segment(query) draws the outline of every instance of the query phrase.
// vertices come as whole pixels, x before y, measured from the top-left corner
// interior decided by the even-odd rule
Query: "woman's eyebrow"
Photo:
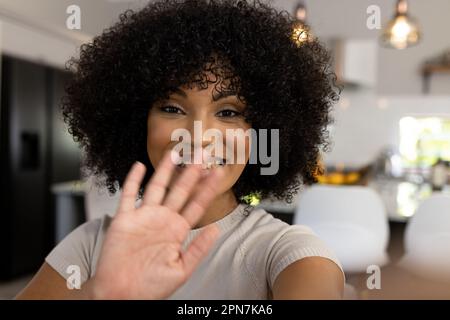
[[[228,98],[226,97],[232,96],[236,96],[237,99],[237,94],[236,92],[232,90],[227,90],[229,91],[221,91],[219,92],[215,95],[213,95],[213,100],[211,101],[215,102],[221,99]]]
[[[218,100],[226,98],[232,96],[236,96],[237,98],[237,94],[236,91],[232,90],[227,90],[223,91],[216,92],[218,93],[217,94],[213,94],[212,101],[213,102],[217,102]],[[183,97],[183,98],[187,98],[187,95],[185,91],[179,88],[173,88],[171,91],[174,93],[179,95]]]
[[[187,95],[185,91],[179,88],[174,88],[170,90],[172,91],[172,92],[181,96],[185,98],[187,98]]]

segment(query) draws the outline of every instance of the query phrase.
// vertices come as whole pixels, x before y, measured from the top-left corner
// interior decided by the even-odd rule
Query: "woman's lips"
[[[212,170],[221,169],[219,168],[225,167],[226,163],[224,159],[220,160],[218,160],[215,162],[202,163],[201,177],[205,177],[209,175],[210,174]],[[176,166],[176,169],[181,172],[185,168],[190,165],[193,165],[190,163],[186,163],[182,162]]]
[[[188,153],[184,153],[180,154],[178,161],[177,168],[180,172],[186,167],[193,164],[201,164],[202,168],[201,173],[202,176],[206,176],[213,170],[221,167],[225,167],[227,163],[226,159],[219,156],[214,156],[210,154],[207,150],[199,148],[201,149],[196,149]]]
[[[222,158],[213,158],[215,159],[210,159],[209,161],[201,163],[202,167],[202,169],[206,170],[218,167],[222,167],[226,165],[226,160]],[[182,168],[187,167],[185,166],[191,165],[191,162],[184,162],[182,159],[181,161],[178,165],[177,163],[177,167]]]

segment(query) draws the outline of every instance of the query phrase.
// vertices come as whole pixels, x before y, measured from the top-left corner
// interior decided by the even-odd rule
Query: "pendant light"
[[[295,8],[294,17],[295,15],[295,20],[293,24],[293,30],[292,37],[295,42],[300,45],[306,41],[311,41],[312,35],[310,29],[306,24],[306,16],[307,14],[306,7],[303,1],[300,1]]]
[[[392,20],[388,24],[384,30],[381,39],[382,44],[386,47],[397,49],[403,49],[407,48],[416,44],[420,41],[421,36],[420,32],[419,27],[415,19],[414,19],[408,15],[408,5],[406,0],[398,0],[396,7],[396,12]]]

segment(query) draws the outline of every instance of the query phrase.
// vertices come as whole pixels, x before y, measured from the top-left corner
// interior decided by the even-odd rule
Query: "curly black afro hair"
[[[103,177],[110,192],[115,192],[122,184],[132,164],[136,161],[142,161],[148,169],[144,184],[154,171],[148,157],[146,148],[148,111],[153,103],[168,96],[174,89],[184,85],[206,88],[208,84],[207,72],[213,73],[220,80],[215,84],[217,90],[233,89],[247,106],[245,116],[254,129],[279,129],[279,172],[275,175],[260,175],[260,164],[248,164],[232,190],[241,203],[244,195],[258,193],[261,198],[272,197],[289,201],[302,184],[315,183],[321,149],[327,151],[329,145],[327,127],[332,122],[330,111],[341,90],[335,85],[335,76],[330,67],[330,55],[315,38],[301,44],[292,39],[293,18],[285,11],[279,12],[261,1],[221,0],[167,0],[151,3],[137,12],[129,10],[120,15],[120,21],[80,48],[80,57],[69,60],[68,67],[74,74],[62,103],[63,115],[71,134],[85,151],[85,165],[92,173]],[[215,66],[205,70],[206,64]]]

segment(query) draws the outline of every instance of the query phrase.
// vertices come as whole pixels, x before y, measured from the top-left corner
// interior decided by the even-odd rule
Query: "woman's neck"
[[[217,197],[206,210],[205,214],[202,217],[198,222],[195,228],[200,228],[219,220],[226,216],[238,206],[238,203],[234,194],[232,190],[230,190],[222,194]]]

